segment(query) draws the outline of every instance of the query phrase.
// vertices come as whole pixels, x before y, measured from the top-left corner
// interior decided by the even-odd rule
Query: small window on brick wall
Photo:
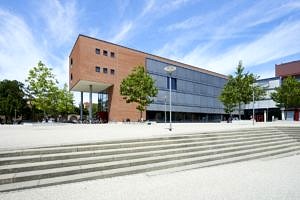
[[[100,73],[100,67],[98,66],[96,66],[95,69],[96,72]]]
[[[114,75],[115,74],[115,70],[113,69],[111,69],[110,72],[111,75]]]
[[[107,73],[108,71],[108,69],[107,68],[103,68],[103,73]]]
[[[108,51],[107,50],[103,50],[103,55],[106,56],[108,55]]]
[[[114,58],[115,57],[115,53],[113,52],[110,53],[111,58]]]
[[[100,54],[100,49],[98,48],[96,48],[95,51],[96,54]]]

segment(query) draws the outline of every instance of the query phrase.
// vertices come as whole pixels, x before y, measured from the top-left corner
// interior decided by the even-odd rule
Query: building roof
[[[76,44],[79,38],[82,37],[88,38],[94,40],[95,40],[113,45],[119,47],[127,49],[144,54],[150,57],[151,58],[155,58],[159,60],[161,60],[165,62],[183,67],[194,70],[209,74],[223,78],[228,79],[228,76],[215,72],[198,67],[190,65],[180,62],[176,61],[166,58],[152,54],[138,50],[113,43],[99,39],[88,36],[81,34],[79,34],[77,38],[75,43],[74,43],[73,47],[69,56],[71,56],[71,55]]]

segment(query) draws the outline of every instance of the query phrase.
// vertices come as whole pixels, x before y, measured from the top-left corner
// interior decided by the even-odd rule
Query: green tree
[[[140,111],[140,119],[142,119],[142,112],[145,111],[147,105],[148,105],[153,102],[152,96],[153,97],[157,96],[158,90],[155,85],[155,82],[149,74],[147,74],[143,66],[142,67],[141,65],[136,67],[130,75],[129,76],[122,80],[120,87],[120,93],[126,101],[128,103],[136,102],[139,105],[135,108]]]
[[[226,85],[225,85],[221,94],[219,97],[220,101],[223,103],[224,107],[224,109],[225,113],[230,114],[234,111],[237,105],[236,102],[236,98],[235,96],[236,94],[232,79],[233,78],[230,74],[229,79],[229,80]]]
[[[15,80],[2,80],[4,81],[0,81],[0,114],[4,115],[7,124],[9,118],[12,122],[12,119],[15,114],[18,115],[22,114],[24,109],[26,106],[26,101],[24,98],[25,95],[24,90],[24,84]]]
[[[239,61],[239,63],[236,69],[235,76],[229,75],[229,78],[227,83],[224,87],[219,98],[221,100],[225,107],[225,113],[229,113],[233,112],[234,108],[238,105],[239,119],[241,119],[241,105],[250,103],[253,99],[253,91],[255,96],[255,100],[258,100],[262,98],[265,94],[265,93],[264,89],[259,86],[254,84],[258,78],[258,77],[251,73],[246,73],[244,72],[244,68],[242,65],[242,61]]]
[[[283,80],[283,82],[281,86],[275,89],[275,92],[271,93],[271,96],[272,100],[276,102],[278,107],[283,108],[295,108],[300,107],[300,82],[299,82],[293,77],[287,77],[287,78]]]
[[[30,93],[32,104],[38,109],[43,111],[45,117],[48,113],[49,114],[54,112],[54,107],[58,105],[58,92],[59,90],[57,86],[58,82],[55,78],[54,74],[52,73],[52,69],[47,67],[40,61],[39,61],[38,65],[30,70],[29,73],[28,77],[26,81],[29,84],[28,89]]]
[[[74,112],[75,108],[74,103],[74,97],[73,93],[71,93],[68,89],[68,85],[66,84],[65,83],[63,89],[58,90],[57,95],[58,93],[58,100],[56,109],[60,114],[64,116],[70,113]]]

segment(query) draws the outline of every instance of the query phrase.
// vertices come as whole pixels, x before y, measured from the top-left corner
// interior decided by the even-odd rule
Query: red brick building
[[[277,77],[281,77],[281,79],[283,79],[289,76],[293,76],[294,77],[299,81],[300,81],[300,60],[296,61],[294,61],[286,63],[275,65],[275,74]],[[291,109],[286,112],[287,114],[287,118],[294,118],[295,121],[299,121],[300,115],[300,108],[294,108],[296,109]]]
[[[143,119],[159,120],[163,121],[166,103],[166,97],[169,91],[167,83],[168,77],[163,67],[170,65],[176,66],[177,70],[172,74],[172,89],[175,85],[172,104],[174,113],[172,117],[176,121],[212,121],[221,120],[224,113],[223,106],[218,99],[220,93],[227,80],[227,76],[171,60],[101,40],[82,35],[79,35],[73,47],[69,57],[69,80],[70,90],[81,92],[81,103],[83,100],[83,92],[90,93],[90,103],[92,103],[92,93],[97,93],[99,98],[98,105],[100,116],[107,116],[107,121],[121,121],[128,119],[135,121],[139,119],[139,113],[136,109],[136,104],[130,103],[129,105],[120,95],[120,85],[122,80],[129,75],[136,66],[141,65],[145,66],[147,72],[155,79],[159,92],[158,96],[153,104],[151,104],[143,114]],[[92,117],[90,112],[89,120]]]
[[[278,64],[275,65],[275,75],[276,77],[280,77],[284,78],[288,76],[293,76],[297,78],[298,80],[300,77],[300,60],[296,61],[294,61],[286,63]]]

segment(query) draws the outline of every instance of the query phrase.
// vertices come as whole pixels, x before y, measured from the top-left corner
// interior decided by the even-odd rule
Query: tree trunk
[[[241,120],[241,103],[239,101],[239,120]]]
[[[143,122],[142,115],[142,110],[140,110],[140,121]]]

